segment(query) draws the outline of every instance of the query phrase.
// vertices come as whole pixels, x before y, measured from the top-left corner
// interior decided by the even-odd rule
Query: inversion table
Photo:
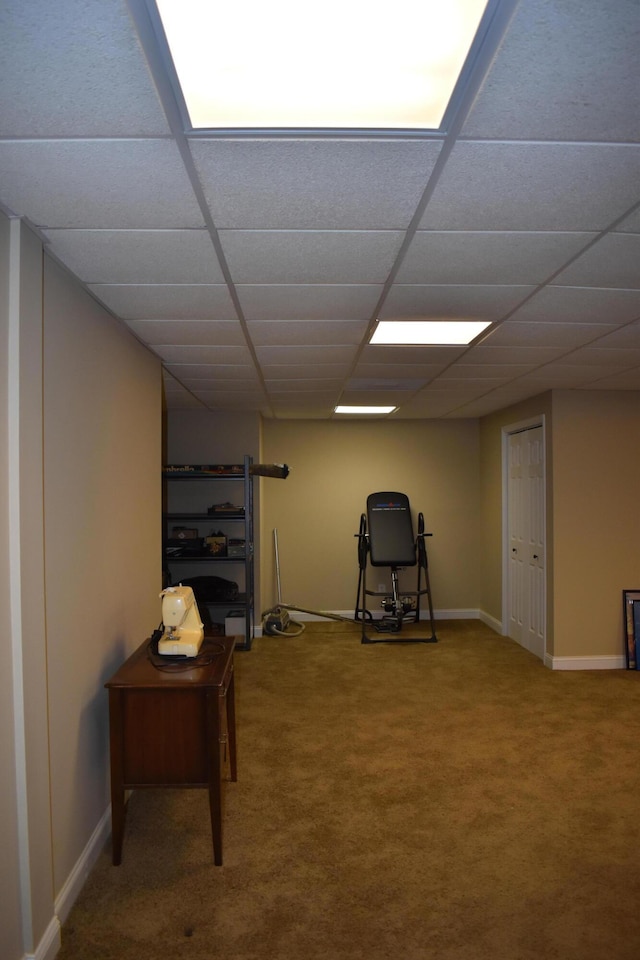
[[[362,643],[391,642],[437,642],[429,578],[425,539],[431,533],[425,533],[423,513],[418,513],[418,534],[414,537],[409,500],[405,494],[394,492],[381,492],[368,495],[366,513],[361,516],[358,538],[359,577],[355,616],[355,620],[362,620]],[[427,596],[431,634],[427,637],[370,637],[366,631],[366,622],[370,623],[378,634],[399,634],[404,623],[417,623],[420,619],[420,598]],[[389,567],[391,571],[391,595],[369,590],[366,586],[366,572],[368,559],[373,567]],[[417,566],[417,582],[415,591],[405,591],[400,596],[398,570]],[[383,597],[381,604],[385,613],[381,619],[375,621],[366,605],[366,597]]]

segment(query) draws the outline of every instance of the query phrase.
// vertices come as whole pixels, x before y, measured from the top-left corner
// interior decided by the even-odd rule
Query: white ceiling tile
[[[640,233],[640,206],[616,227],[616,231],[627,233],[634,233],[636,234]]]
[[[291,411],[298,410],[301,417],[307,417],[311,411],[324,409],[324,416],[328,417],[332,414],[339,400],[339,394],[335,393],[326,394],[320,393],[303,394],[299,393],[286,393],[284,394],[269,394],[269,401],[276,414],[279,418],[288,418],[295,415]]]
[[[593,238],[593,234],[579,233],[455,232],[418,231],[411,244],[396,276],[396,283],[421,284],[530,284],[545,281]]]
[[[267,400],[257,400],[252,397],[234,396],[227,393],[212,393],[208,391],[200,391],[196,395],[200,401],[211,410],[240,411],[257,411],[261,413],[268,411]]]
[[[640,365],[634,369],[617,373],[599,380],[590,382],[587,389],[618,390],[629,390],[640,391]],[[640,409],[640,396],[637,403]]]
[[[208,232],[203,230],[46,230],[45,235],[50,242],[49,250],[85,283],[224,283],[224,278]]]
[[[2,56],[0,60],[0,130],[15,137],[69,137],[162,136],[168,134],[168,125],[140,47],[125,3],[100,0],[56,0],[55,4],[47,0],[4,0],[0,12],[0,34],[2,38]]]
[[[244,366],[253,371],[249,349],[241,346],[168,345],[157,345],[156,351],[168,364],[214,364],[218,367],[230,365],[239,367]]]
[[[167,362],[169,372],[182,382],[189,380],[239,380],[246,379],[259,382],[255,368],[247,364],[226,364],[225,359],[221,362],[192,362],[180,360]]]
[[[127,285],[105,284],[92,284],[88,287],[103,303],[117,315],[125,319],[163,319],[174,320],[179,317],[187,319],[207,319],[223,321],[237,319],[228,288],[223,285],[205,285],[143,284]]]
[[[410,395],[406,391],[389,389],[382,390],[378,388],[369,391],[363,390],[356,390],[345,388],[340,395],[340,405],[366,406],[370,405],[374,406],[387,405],[402,406],[406,401]]]
[[[220,239],[234,283],[262,284],[319,283],[336,284],[347,283],[351,284],[384,283],[397,255],[404,234],[398,231],[354,231],[220,230]]]
[[[598,231],[606,228],[637,201],[637,185],[640,178],[640,149],[631,144],[572,144],[464,142],[457,143],[420,224],[420,228],[428,230]]]
[[[640,234],[631,234],[613,233],[604,237],[595,245],[584,253],[571,265],[561,272],[553,282],[563,286],[614,287],[640,290]]]
[[[409,363],[405,364],[397,363],[379,363],[359,362],[354,369],[352,376],[367,379],[376,379],[387,378],[400,379],[405,377],[410,379],[415,378],[427,381],[438,375],[445,367],[447,363]]]
[[[522,378],[522,382],[534,381],[541,378],[545,379],[549,376],[559,376],[560,382],[568,386],[582,384],[621,372],[619,364],[602,362],[598,364],[574,362],[574,356],[572,352],[567,358],[553,362],[541,368]],[[634,366],[630,362],[624,369],[628,370]]]
[[[325,394],[331,392],[338,394],[342,386],[342,380],[338,379],[315,377],[307,377],[295,380],[283,379],[270,379],[266,380],[267,393],[281,396],[290,393],[306,394],[311,393],[321,393]]]
[[[204,221],[175,144],[168,140],[60,140],[0,141],[0,200],[10,209],[41,227],[58,228],[108,228],[121,229],[202,227]]]
[[[261,364],[310,364],[309,372],[312,376],[316,364],[333,363],[349,363],[355,355],[356,348],[347,346],[323,346],[263,346],[256,348],[256,353]]]
[[[597,338],[599,334],[607,332],[607,326],[602,324],[555,323],[534,323],[522,321],[506,321],[489,333],[486,343],[495,346],[549,346],[573,348],[583,345]]]
[[[230,345],[245,346],[246,342],[239,323],[234,321],[188,320],[130,320],[125,322],[129,328],[144,341],[153,346],[166,344],[171,345],[202,345],[213,346]]]
[[[593,380],[597,379],[598,374],[587,365],[564,363],[560,362],[548,365],[522,377],[519,383],[524,384],[533,384],[537,390],[543,390],[561,388],[568,388],[587,384]],[[604,368],[600,376],[610,375],[616,371]]]
[[[479,418],[505,408],[513,404],[537,395],[539,391],[534,387],[529,387],[512,394],[504,392],[500,389],[470,401],[460,403],[455,409],[444,415],[445,419]]]
[[[302,380],[310,375],[310,370],[308,364],[272,364],[262,363],[261,368],[266,382],[281,380]],[[313,378],[342,380],[348,372],[351,365],[347,363],[321,363],[315,364],[312,370]]]
[[[435,394],[427,394],[423,392],[411,398],[405,399],[399,406],[399,410],[392,415],[391,419],[421,419],[440,418],[459,408],[461,404],[467,402],[468,398],[445,393]]]
[[[344,387],[345,391],[350,392],[364,392],[373,393],[377,391],[382,395],[386,395],[389,392],[414,392],[420,390],[427,382],[426,378],[407,378],[399,377],[393,378],[389,376],[385,377],[373,378],[356,377],[352,376],[345,382]]]
[[[619,325],[640,316],[640,291],[624,289],[619,290],[556,285],[543,288],[512,314],[509,320],[517,320],[572,323],[591,323]]]
[[[424,346],[402,345],[375,345],[367,344],[363,349],[359,357],[359,363],[395,364],[402,365],[407,364],[412,365],[417,363],[424,364],[433,364],[441,366],[452,362],[464,354],[466,347],[462,346]]]
[[[466,355],[463,360],[456,363],[441,373],[441,379],[461,379],[478,380],[487,379],[511,381],[535,368],[537,364],[533,363],[529,364],[518,363],[510,364],[479,364],[467,363]]]
[[[454,393],[459,396],[466,395],[470,397],[481,395],[491,390],[510,382],[508,378],[497,377],[493,378],[479,378],[475,379],[463,376],[446,378],[441,376],[432,381],[425,389],[426,394],[445,392]]]
[[[637,59],[637,40],[638,8],[636,0],[618,0],[614,3],[559,3],[555,0],[528,0],[518,5],[512,22],[463,130],[463,136],[537,140],[637,140],[640,129]]]
[[[464,364],[516,364],[524,361],[528,365],[535,366],[549,361],[566,352],[563,347],[543,346],[491,346],[484,343],[470,347],[464,355]]]
[[[212,395],[217,394],[231,394],[236,395],[240,394],[260,399],[264,397],[264,389],[259,381],[238,377],[237,379],[230,377],[223,379],[215,377],[206,379],[185,377],[182,382],[185,387],[195,393],[206,391]]]
[[[424,317],[438,318],[499,320],[520,303],[534,290],[534,286],[516,286],[466,285],[461,287],[454,285],[412,285],[394,284],[391,289],[379,313],[381,319]]]
[[[217,228],[283,229],[403,229],[407,227],[434,167],[442,144],[438,141],[286,139],[278,140],[207,140],[192,139],[190,145]]]
[[[640,345],[640,319],[617,329],[612,332],[605,335],[598,340],[596,346],[608,348],[626,348],[637,349]]]
[[[382,287],[374,285],[237,285],[237,292],[246,320],[368,320],[381,294]]]
[[[271,320],[269,321],[248,321],[247,327],[252,343],[257,346],[276,345],[359,345],[367,329],[368,321],[315,321],[309,320],[297,321],[293,320],[280,322]]]
[[[605,347],[601,345],[606,338],[598,339],[594,345],[582,347],[572,352],[566,359],[572,364],[583,364],[591,366],[602,366],[606,365],[623,369],[628,369],[640,364],[640,336],[637,347]]]

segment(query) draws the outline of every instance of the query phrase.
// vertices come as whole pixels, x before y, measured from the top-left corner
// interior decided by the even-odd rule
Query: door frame
[[[508,526],[509,510],[509,437],[515,434],[541,426],[543,441],[543,508],[545,555],[544,604],[544,653],[543,662],[546,662],[547,650],[547,590],[549,565],[548,561],[547,520],[547,485],[546,424],[545,415],[542,413],[536,416],[502,426],[501,434],[502,460],[502,636],[509,636],[509,530]]]

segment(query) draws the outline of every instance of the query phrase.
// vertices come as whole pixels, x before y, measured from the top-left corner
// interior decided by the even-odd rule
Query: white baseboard
[[[495,618],[484,611],[480,610],[478,613],[478,618],[497,633],[502,636],[503,634],[503,630],[502,621]]]
[[[454,608],[450,609],[441,609],[434,611],[434,618],[437,620],[454,620],[477,619],[482,619],[482,612],[474,608]],[[421,620],[428,619],[428,611],[421,610]]]
[[[601,655],[597,656],[555,657],[545,654],[544,661],[545,666],[553,670],[589,670],[622,669],[626,668],[626,660],[624,656]],[[434,610],[434,620],[453,620],[478,619],[501,636],[503,636],[502,622],[482,610],[470,608],[455,608]],[[318,622],[330,620],[330,617],[324,617],[319,613],[313,613],[288,609],[292,619],[299,622]],[[353,621],[353,610],[343,610],[341,611],[326,611]],[[421,609],[420,621],[429,620],[429,610]],[[382,610],[371,611],[373,619],[379,619],[384,615]]]
[[[37,947],[35,953],[29,953],[25,954],[23,960],[54,960],[61,947],[61,926],[58,917],[54,916],[49,923],[46,930]]]
[[[626,658],[623,656],[611,655],[589,656],[561,657],[555,657],[545,653],[544,664],[552,670],[589,670],[622,669],[626,669]]]
[[[62,945],[61,931],[62,925],[66,919],[103,847],[107,840],[111,829],[111,810],[110,805],[101,818],[92,835],[54,902],[54,913],[34,952],[25,953],[22,960],[54,960]]]
[[[354,621],[354,610],[336,610],[326,611],[327,616],[323,616],[321,612],[299,611],[287,606],[291,618],[300,622],[319,622],[332,619],[330,614]],[[443,609],[434,611],[434,619],[438,620],[449,619],[484,619],[484,615],[476,609]],[[370,611],[373,619],[381,619],[385,611],[381,609]],[[420,621],[429,620],[429,610],[421,609]],[[494,626],[490,621],[485,620],[490,626]],[[256,628],[256,636],[258,636],[258,628]],[[262,635],[262,629],[259,634]]]
[[[91,870],[99,856],[109,836],[111,828],[111,810],[110,805],[101,818],[92,835],[55,900],[55,912],[60,924],[64,923]]]

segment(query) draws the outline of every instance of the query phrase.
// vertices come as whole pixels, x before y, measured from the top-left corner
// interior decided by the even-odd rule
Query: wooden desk
[[[203,665],[191,666],[187,659],[176,664],[161,657],[153,658],[164,666],[159,670],[150,659],[147,640],[138,648],[105,685],[109,692],[112,822],[112,856],[114,865],[120,864],[125,820],[125,791],[133,788],[156,787],[196,787],[208,789],[215,865],[222,865],[222,782],[227,761],[231,781],[237,780],[233,659],[235,637],[211,637],[204,640],[198,659]]]

